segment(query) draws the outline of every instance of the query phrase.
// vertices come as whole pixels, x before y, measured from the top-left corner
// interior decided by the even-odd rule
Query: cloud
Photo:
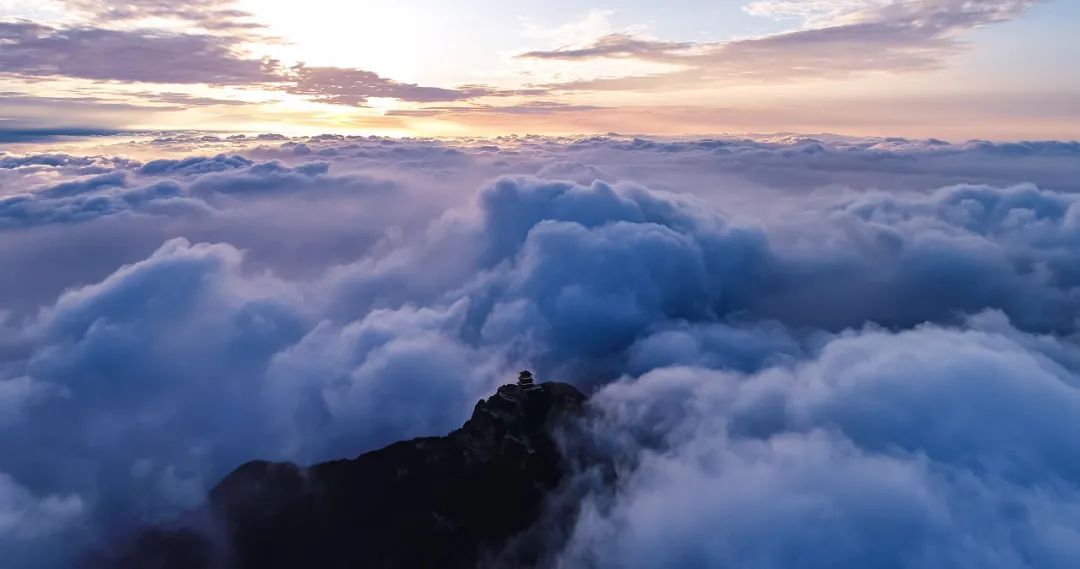
[[[652,59],[686,51],[695,45],[689,42],[668,42],[639,39],[625,33],[614,33],[603,36],[587,48],[561,48],[550,51],[532,51],[515,56],[519,58],[537,59],[573,60],[611,57],[626,58]]]
[[[182,188],[174,183],[164,182],[133,189],[113,189],[105,193],[86,195],[94,189],[123,187],[122,177],[107,174],[82,182],[69,182],[47,189],[52,194],[27,195],[23,194],[0,199],[0,228],[28,227],[56,223],[84,222],[103,217],[137,211],[149,214],[177,215],[183,213],[203,213],[210,209],[206,205],[184,197]]]
[[[67,181],[0,199],[0,227],[89,220],[123,213],[139,213],[155,215],[205,214],[217,208],[216,197],[237,194],[265,195],[306,191],[328,194],[354,192],[387,192],[393,190],[393,182],[360,175],[331,176],[329,163],[318,161],[288,166],[278,161],[255,162],[241,156],[221,154],[214,157],[197,157],[153,160],[132,169],[117,169]],[[11,164],[42,162],[55,165],[65,164],[68,158],[63,156],[32,156],[19,161],[10,158]],[[141,185],[131,182],[138,174]],[[165,180],[146,181],[157,177],[169,177]]]
[[[21,365],[34,381],[63,391],[64,397],[38,398],[19,422],[9,428],[35,434],[28,439],[7,441],[5,451],[30,458],[37,438],[59,436],[62,441],[42,455],[43,463],[32,460],[15,465],[13,476],[113,502],[116,507],[87,513],[100,523],[155,511],[164,512],[198,497],[222,452],[240,440],[204,448],[213,428],[233,432],[238,440],[257,428],[252,415],[220,415],[213,407],[239,393],[245,380],[270,353],[300,338],[302,316],[291,311],[284,300],[274,299],[275,291],[289,298],[278,283],[269,278],[244,279],[237,275],[240,253],[228,246],[193,246],[173,240],[144,261],[121,269],[102,283],[67,292],[35,321],[33,333],[43,347]],[[115,413],[143,415],[140,428],[110,424]],[[66,472],[34,466],[60,460],[83,466]],[[147,502],[122,489],[129,483],[159,497]],[[215,347],[189,341],[195,336],[215,337]],[[63,415],[80,428],[73,430],[55,421]],[[158,366],[169,359],[179,365],[171,373]],[[113,359],[129,350],[138,350],[144,355]],[[166,434],[173,443],[161,445],[153,440]]]
[[[165,108],[175,107],[181,109],[206,106],[212,107],[217,106],[236,107],[260,104],[256,102],[242,100],[195,96],[185,93],[164,91],[166,92],[147,92],[131,93],[131,95],[147,101],[169,105]]]
[[[1072,542],[1080,511],[1075,442],[1061,435],[1061,426],[1080,406],[1075,346],[1058,346],[1073,353],[1071,365],[1016,340],[1016,330],[991,332],[974,323],[969,330],[926,326],[897,334],[872,330],[853,331],[826,343],[810,360],[745,375],[674,366],[608,386],[592,398],[599,415],[591,427],[598,448],[607,449],[620,473],[616,488],[599,487],[585,499],[583,512],[556,566],[652,567],[659,566],[805,567],[869,566],[905,567],[944,563],[961,567],[1067,567],[1079,553]],[[979,317],[1004,321],[998,314]]]
[[[588,105],[578,105],[548,101],[530,101],[513,105],[481,105],[459,106],[426,106],[420,109],[398,109],[387,111],[387,116],[436,116],[445,118],[478,115],[547,115],[563,113],[574,113],[598,110],[603,107]]]
[[[29,22],[0,22],[0,38],[5,48],[0,55],[0,72],[31,77],[69,77],[95,80],[187,84],[256,84],[276,81],[278,77],[272,61],[246,58],[238,52],[236,39],[209,34],[168,32],[148,30],[117,30],[89,27],[81,27],[62,29]]]
[[[65,198],[87,193],[103,188],[112,187],[122,187],[126,185],[126,177],[124,171],[114,171],[76,180],[63,182],[41,190],[38,194],[46,198]]]
[[[334,67],[311,67],[299,65],[292,68],[290,75],[291,82],[284,90],[290,93],[311,96],[317,101],[354,106],[365,106],[370,97],[383,97],[416,102],[432,102],[455,101],[479,97],[491,94],[493,90],[482,87],[468,87],[460,89],[450,89],[422,86],[398,82],[384,78],[373,72],[355,69]]]
[[[743,11],[751,15],[767,17],[775,19],[799,19],[811,25],[834,23],[856,16],[861,12],[880,8],[891,3],[890,0],[755,0],[743,7]]]
[[[56,168],[75,167],[82,168],[101,164],[105,161],[98,157],[75,156],[61,153],[21,155],[9,155],[5,153],[0,153],[0,169],[13,169],[42,166]],[[76,173],[82,170],[67,170],[66,173]]]
[[[223,153],[213,157],[190,157],[182,159],[161,159],[153,160],[144,164],[138,169],[138,173],[144,175],[199,175],[211,172],[217,172],[240,168],[245,168],[253,165],[252,161],[239,155],[228,156]]]
[[[64,4],[72,11],[84,14],[95,22],[110,24],[153,19],[163,19],[176,20],[195,25],[203,29],[228,31],[233,32],[263,28],[261,24],[251,21],[252,14],[237,8],[235,0],[197,0],[186,2],[181,6],[167,0],[135,0],[127,2],[122,6],[109,6],[90,0],[64,0]]]
[[[300,290],[269,275],[243,275],[241,253],[228,245],[196,245],[174,239],[143,261],[122,268],[101,282],[67,292],[36,318],[27,333],[38,347],[17,367],[53,393],[18,397],[15,421],[3,428],[27,437],[4,437],[3,453],[25,459],[12,462],[12,476],[98,505],[75,513],[78,523],[103,530],[170,516],[197,503],[210,483],[253,454],[303,460],[321,460],[390,442],[405,432],[417,434],[450,430],[493,383],[483,370],[489,357],[445,334],[459,323],[464,308],[380,310],[342,329],[322,322],[301,301]],[[246,399],[246,411],[232,409]],[[78,468],[57,469],[64,462]]]
[[[1034,3],[1027,0],[1010,0],[972,4],[948,1],[944,2],[881,0],[755,0],[744,7],[744,11],[752,15],[781,19],[801,19],[806,27],[818,27],[881,19],[885,17],[904,17],[914,14],[937,13],[956,21],[996,21],[1009,19],[1019,10],[1025,9]]]
[[[330,164],[322,161],[307,162],[290,167],[277,161],[266,162],[245,164],[243,168],[230,171],[218,171],[205,174],[192,183],[191,192],[196,195],[250,193],[256,195],[263,195],[275,192],[290,192],[320,189],[330,192],[377,191],[393,190],[393,182],[357,175],[337,176],[329,175]]]
[[[62,561],[47,551],[47,546],[43,547],[51,539],[77,534],[75,526],[87,507],[77,495],[60,495],[36,496],[5,473],[0,472],[0,545],[5,549],[6,563],[28,567],[38,563],[52,564]],[[21,546],[27,542],[36,543],[42,550],[26,556]]]
[[[77,496],[62,497],[52,496],[39,500],[17,484],[7,475],[0,473],[0,536],[0,541],[16,538],[33,538],[54,532],[71,519],[76,518],[82,513],[83,505]]]
[[[37,401],[54,396],[63,396],[63,390],[56,391],[47,386],[34,381],[28,377],[23,376],[10,379],[0,382],[0,418],[0,426],[7,426],[21,420],[23,411]]]
[[[0,22],[0,40],[5,48],[0,55],[0,72],[23,78],[70,78],[131,83],[168,84],[195,84],[256,87],[307,96],[319,102],[363,107],[370,97],[384,97],[416,102],[436,102],[457,101],[480,97],[541,92],[537,89],[521,91],[503,91],[479,85],[464,86],[451,89],[404,83],[382,77],[374,72],[351,68],[296,65],[287,68],[278,60],[251,57],[243,49],[245,37],[215,29],[209,32],[150,29],[115,29],[90,25],[62,28],[24,21]],[[235,105],[241,102],[165,92],[154,95],[151,100],[174,105]],[[111,7],[102,18],[113,18],[114,12],[133,19],[156,16],[159,9],[172,16],[188,12],[154,2],[132,6],[132,14]],[[203,24],[214,20],[213,14],[190,8]],[[114,105],[127,105],[125,101],[114,101]]]
[[[67,137],[109,136],[127,133],[136,135],[137,131],[122,129],[134,114],[148,116],[158,113],[183,111],[186,107],[180,106],[174,101],[169,104],[152,105],[126,98],[107,98],[91,96],[38,96],[17,92],[0,92],[0,107],[7,115],[0,129],[0,142],[29,142],[57,140]],[[165,102],[158,97],[144,96],[143,101]]]
[[[919,0],[912,2],[887,1],[845,2],[756,2],[748,6],[750,14],[805,17],[812,27],[750,39],[708,43],[679,43],[638,38],[622,33],[605,35],[589,46],[522,53],[520,58],[576,61],[601,58],[627,58],[679,66],[676,70],[649,75],[584,79],[545,86],[554,90],[613,90],[672,89],[720,82],[789,80],[793,78],[839,77],[870,71],[902,72],[935,69],[963,48],[961,34],[983,26],[1011,20],[1035,4],[1036,0],[999,0],[975,3],[958,0],[939,1]]]
[[[328,459],[349,448],[382,446],[403,438],[449,431],[459,426],[460,419],[491,384],[501,367],[498,360],[457,338],[466,317],[467,303],[459,302],[446,307],[431,309],[406,306],[396,309],[375,309],[362,319],[342,327],[327,323],[320,324],[298,343],[274,357],[266,375],[267,410],[280,419],[275,421],[285,454],[307,460]]]
[[[781,135],[751,139],[652,139],[617,136],[440,140],[334,136],[300,137],[166,133],[113,148],[157,156],[146,161],[52,153],[0,155],[0,177],[18,192],[0,198],[0,266],[21,278],[0,280],[0,466],[13,518],[31,520],[53,511],[47,531],[0,538],[20,567],[68,567],[73,556],[131,525],[168,518],[196,502],[223,473],[249,458],[313,461],[351,456],[400,438],[443,433],[459,425],[475,401],[523,366],[596,392],[587,450],[618,466],[617,485],[595,485],[591,469],[578,472],[583,512],[552,560],[567,566],[802,566],[971,564],[975,566],[1069,565],[1080,467],[1065,425],[1077,405],[1080,211],[1075,190],[1077,144],[1068,142],[992,143]]]

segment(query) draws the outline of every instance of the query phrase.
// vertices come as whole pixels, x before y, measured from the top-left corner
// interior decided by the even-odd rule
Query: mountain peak
[[[570,384],[554,382],[539,384],[509,384],[499,387],[494,395],[485,400],[478,401],[471,417],[460,430],[449,436],[473,437],[500,436],[524,436],[529,439],[536,437],[544,438],[552,428],[568,416],[580,413],[585,397],[579,390]],[[487,438],[480,438],[486,442],[493,442]]]
[[[445,436],[420,438],[401,442],[352,458],[303,467],[292,464],[252,461],[237,468],[212,489],[204,509],[186,519],[211,520],[195,529],[182,522],[142,532],[120,553],[97,565],[112,568],[142,567],[200,569],[245,569],[379,567],[440,568],[473,567],[485,556],[495,554],[514,537],[530,527],[541,515],[545,495],[559,484],[565,472],[564,460],[552,433],[582,412],[585,396],[570,384],[550,382],[541,384],[512,384],[500,386],[495,394],[477,403],[471,416],[461,428]]]

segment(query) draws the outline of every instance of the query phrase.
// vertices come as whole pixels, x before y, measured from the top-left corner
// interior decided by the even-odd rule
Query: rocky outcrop
[[[560,483],[566,467],[552,433],[581,411],[585,397],[571,385],[551,382],[532,386],[504,385],[490,398],[478,402],[468,422],[447,436],[413,439],[349,459],[302,467],[287,463],[250,462],[236,469],[211,490],[205,509],[170,527],[144,530],[118,552],[97,560],[97,565],[116,569],[173,569],[396,568],[470,568],[499,551],[541,517],[546,494]],[[518,548],[514,565],[529,565],[529,548]]]

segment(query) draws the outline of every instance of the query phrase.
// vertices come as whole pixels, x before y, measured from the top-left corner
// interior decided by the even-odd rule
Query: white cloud
[[[1080,492],[1075,443],[1062,429],[1080,409],[1079,372],[1000,333],[926,326],[897,334],[871,330],[848,333],[826,344],[817,356],[799,364],[769,368],[751,376],[675,366],[608,386],[592,399],[600,414],[591,429],[621,474],[616,487],[598,486],[585,497],[583,512],[558,565],[610,567],[916,567],[942,564],[959,567],[1069,567],[1080,553],[1074,544],[1080,519]]]

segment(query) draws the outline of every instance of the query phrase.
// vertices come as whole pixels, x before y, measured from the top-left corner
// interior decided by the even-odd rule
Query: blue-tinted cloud
[[[120,214],[159,215],[198,215],[214,212],[214,197],[248,192],[256,196],[294,192],[387,192],[393,189],[393,182],[356,175],[335,176],[328,174],[330,166],[327,162],[311,162],[290,166],[274,161],[256,163],[243,157],[220,155],[212,158],[196,157],[179,160],[160,159],[151,161],[130,170],[118,169],[61,183],[0,199],[0,227],[23,227],[48,223],[85,221]],[[139,174],[138,183],[133,181],[132,174]],[[170,179],[153,181],[162,176]]]
[[[33,128],[29,127],[0,129],[0,142],[33,142],[60,139],[67,137],[106,136],[121,134],[120,130],[95,127],[59,127]]]
[[[977,321],[967,329],[922,328],[897,334],[871,330],[851,332],[829,342],[807,361],[774,367],[750,376],[674,366],[609,386],[593,398],[600,416],[591,431],[620,467],[618,487],[599,487],[586,498],[583,514],[557,566],[622,567],[915,567],[943,564],[958,567],[1069,567],[1078,557],[1074,539],[1080,519],[1080,470],[1074,440],[1062,430],[1080,406],[1080,384],[1073,345],[1070,363],[1017,341],[999,315],[984,315],[998,330],[983,330]]]
[[[229,156],[222,154],[212,157],[190,157],[182,159],[160,159],[149,161],[138,169],[138,174],[149,175],[195,175],[251,166],[252,162],[242,156],[236,155]]]
[[[0,281],[0,410],[0,509],[35,522],[35,535],[0,531],[0,541],[25,567],[58,566],[111,531],[172,515],[197,501],[218,476],[251,457],[313,461],[353,455],[400,438],[445,432],[461,423],[476,400],[522,367],[599,392],[591,438],[620,465],[618,486],[589,487],[584,513],[555,559],[567,566],[924,566],[1068,566],[1080,470],[1066,424],[1077,401],[1080,205],[1063,181],[1076,180],[1075,147],[1066,143],[998,144],[869,139],[682,140],[517,138],[447,142],[333,136],[296,139],[168,134],[137,148],[190,149],[202,156],[137,161],[48,155],[0,155],[4,182],[18,190],[0,199],[0,263],[20,279]],[[1015,183],[1030,171],[1036,184]]]

